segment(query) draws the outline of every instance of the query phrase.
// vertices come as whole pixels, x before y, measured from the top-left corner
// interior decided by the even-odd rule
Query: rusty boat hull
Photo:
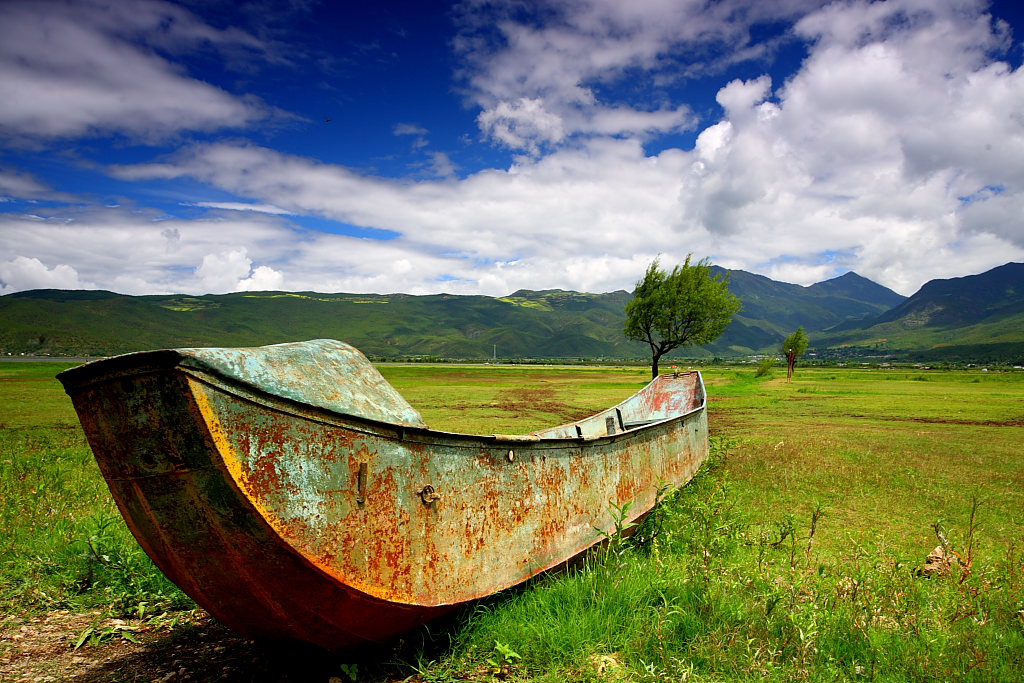
[[[104,477],[132,532],[158,567],[193,599],[229,627],[249,637],[303,640],[328,649],[387,639],[468,602],[505,589],[577,556],[615,527],[609,505],[631,502],[630,518],[640,517],[654,507],[660,487],[688,482],[708,452],[706,401],[699,372],[662,375],[621,404],[581,421],[523,435],[469,435],[432,430],[358,351],[338,341],[317,340],[247,349],[185,349],[143,352],[94,362],[61,373]]]

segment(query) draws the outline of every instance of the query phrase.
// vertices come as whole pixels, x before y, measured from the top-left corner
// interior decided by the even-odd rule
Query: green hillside
[[[624,291],[596,294],[556,290],[521,290],[504,297],[438,295],[254,292],[196,296],[182,295],[127,296],[105,291],[32,290],[0,297],[0,354],[109,355],[145,349],[196,346],[248,346],[315,338],[342,338],[374,357],[511,358],[646,358],[647,346],[626,341],[622,334],[624,307],[631,295]],[[731,356],[773,351],[783,338],[801,324],[811,336],[812,349],[821,354],[914,354],[954,360],[1011,356],[1024,337],[1023,265],[1009,264],[989,275],[930,283],[910,300],[853,273],[807,287],[785,283],[742,271],[728,271],[731,291],[742,298],[743,308],[720,339],[709,346],[677,350],[677,357]]]
[[[958,278],[934,280],[927,283],[914,295],[885,313],[859,323],[847,322],[828,331],[817,340],[820,345],[842,350],[896,353],[914,358],[961,361],[966,360],[1023,362],[1024,358],[1024,264],[1009,263],[981,274]]]
[[[596,295],[567,292],[520,292],[502,299],[481,296],[340,294],[255,292],[222,295],[129,297],[112,294],[36,290],[0,297],[0,347],[6,353],[46,353],[64,355],[105,355],[149,348],[192,346],[246,346],[314,338],[342,338],[374,356],[426,356],[484,358],[497,352],[504,357],[546,356],[577,357],[642,355],[642,349],[625,341],[621,334],[623,306],[630,295],[624,292]]]
[[[799,326],[815,333],[845,322],[873,317],[890,309],[904,300],[902,296],[852,272],[831,280],[806,287],[772,280],[767,277],[746,272],[715,269],[718,273],[729,274],[730,291],[743,299],[743,308],[737,319],[746,324],[764,331],[779,341]]]

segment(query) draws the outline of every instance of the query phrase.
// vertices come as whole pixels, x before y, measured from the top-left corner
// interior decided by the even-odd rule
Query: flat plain
[[[365,652],[309,655],[297,664],[294,650],[243,641],[210,620],[153,567],[126,530],[102,482],[69,402],[53,375],[70,364],[38,362],[0,363],[0,602],[0,680],[163,681],[179,680],[552,681],[932,680],[1021,680],[1024,666],[1024,372],[971,369],[799,367],[793,381],[737,366],[702,368],[708,387],[713,458],[690,486],[670,495],[631,540],[616,539],[577,572],[540,579],[492,598],[386,646]],[[510,434],[577,419],[629,397],[649,379],[646,368],[428,365],[382,365],[381,371],[436,429]],[[927,570],[926,557],[941,547],[944,559]]]

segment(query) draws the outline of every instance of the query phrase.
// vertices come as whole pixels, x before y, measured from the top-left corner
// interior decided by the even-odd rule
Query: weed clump
[[[776,364],[777,360],[774,355],[767,355],[762,358],[755,370],[755,377],[761,378],[759,377],[771,376],[773,368]]]
[[[0,528],[4,529],[0,543],[0,600],[31,610],[100,610],[112,616],[137,616],[139,611],[187,609],[195,605],[157,569],[132,536],[112,502],[81,431],[28,427],[20,429],[0,429],[0,450],[7,456],[0,482]]]

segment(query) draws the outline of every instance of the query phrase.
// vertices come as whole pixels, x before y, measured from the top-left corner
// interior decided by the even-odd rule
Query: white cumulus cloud
[[[145,141],[163,138],[182,130],[211,130],[242,127],[267,115],[267,109],[252,98],[240,97],[189,76],[168,57],[201,49],[240,50],[258,54],[264,49],[259,40],[237,29],[215,30],[179,5],[159,0],[134,0],[130,3],[83,0],[74,3],[55,0],[9,0],[0,4],[0,135],[12,143],[89,135],[115,133]]]
[[[96,287],[93,283],[83,282],[74,268],[66,264],[59,264],[49,267],[37,258],[33,257],[18,256],[6,262],[0,262],[0,295],[30,289],[84,289]]]
[[[749,31],[758,22],[787,20],[822,3],[811,0],[766,3],[755,0],[732,0],[710,3],[694,0],[640,0],[628,3],[617,0],[582,0],[570,3],[547,0],[526,4],[510,1],[472,0],[460,4],[458,16],[462,29],[455,43],[466,64],[462,70],[470,99],[482,109],[478,121],[483,131],[501,144],[535,154],[541,145],[559,142],[576,134],[646,135],[690,128],[697,122],[686,104],[669,108],[658,103],[645,106],[612,101],[601,93],[601,85],[647,87],[715,72],[730,62],[762,57],[766,46],[753,44]],[[701,61],[701,55],[721,54],[714,62]],[[687,68],[679,66],[685,54]]]

